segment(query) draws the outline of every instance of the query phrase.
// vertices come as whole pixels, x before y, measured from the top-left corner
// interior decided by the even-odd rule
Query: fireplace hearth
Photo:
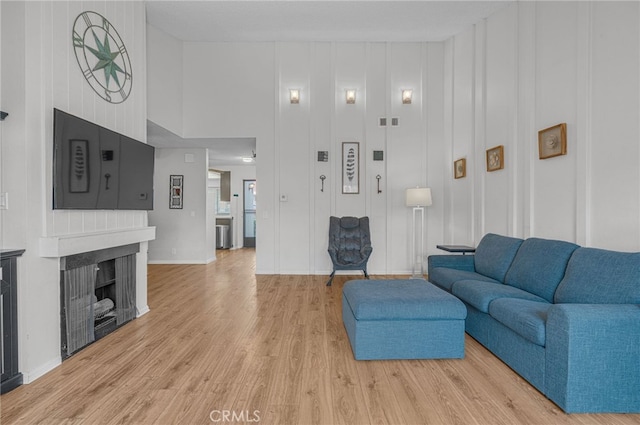
[[[61,354],[63,360],[95,341],[105,336],[136,317],[136,254],[139,250],[139,244],[131,244],[123,246],[77,254],[61,258],[60,262],[61,308]]]

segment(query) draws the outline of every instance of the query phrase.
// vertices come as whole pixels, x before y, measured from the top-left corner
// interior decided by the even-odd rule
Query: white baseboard
[[[41,377],[52,370],[61,365],[62,361],[61,357],[59,357],[49,361],[32,371],[22,371],[23,377],[23,383],[28,384],[32,382]]]
[[[142,316],[150,312],[150,307],[149,309],[148,305],[145,305],[144,307],[138,310],[137,318]]]
[[[146,264],[190,264],[199,265],[206,264],[208,263],[203,261],[187,260],[150,260],[146,262],[148,263]]]

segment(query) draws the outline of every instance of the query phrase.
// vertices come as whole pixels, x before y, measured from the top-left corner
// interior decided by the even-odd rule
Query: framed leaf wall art
[[[359,194],[359,142],[342,142],[342,194]]]

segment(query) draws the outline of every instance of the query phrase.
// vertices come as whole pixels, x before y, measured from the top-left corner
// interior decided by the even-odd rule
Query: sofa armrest
[[[432,269],[438,267],[443,267],[473,272],[475,271],[474,255],[430,255],[428,258],[428,274],[431,274]]]
[[[545,394],[567,412],[640,412],[640,305],[622,304],[556,304],[549,309],[546,326],[546,341]]]

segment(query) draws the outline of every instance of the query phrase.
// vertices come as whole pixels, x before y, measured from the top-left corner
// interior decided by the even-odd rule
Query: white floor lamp
[[[411,240],[412,240],[410,253],[412,261],[412,278],[423,278],[424,274],[424,207],[432,205],[431,189],[418,187],[406,189],[406,206],[413,208],[412,213],[412,217]],[[419,211],[420,215],[420,226],[419,235],[416,226],[416,216]]]

